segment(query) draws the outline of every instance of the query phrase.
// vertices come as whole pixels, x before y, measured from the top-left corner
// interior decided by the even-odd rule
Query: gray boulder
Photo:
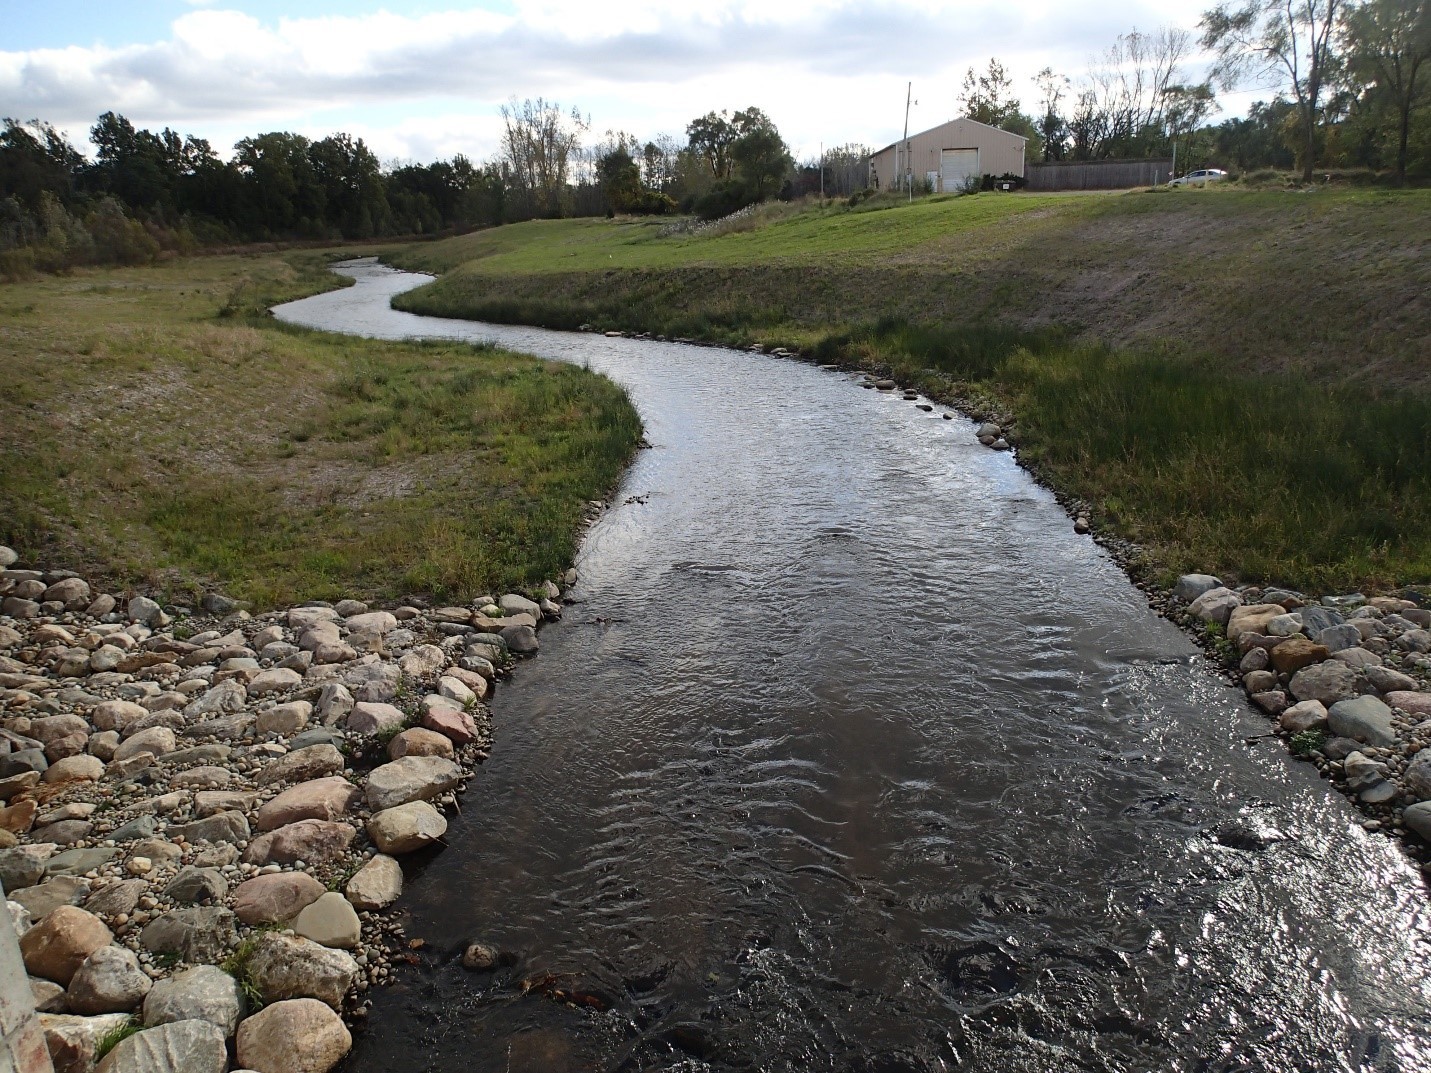
[[[1226,625],[1234,609],[1242,605],[1241,597],[1225,587],[1218,587],[1206,591],[1196,598],[1189,607],[1189,614],[1205,622]]]
[[[121,1041],[96,1068],[95,1073],[224,1073],[229,1068],[226,1041],[220,1029],[207,1021],[186,1020],[149,1028]]]
[[[213,965],[199,965],[157,982],[144,1000],[143,1019],[146,1027],[189,1020],[203,1020],[217,1026],[226,1037],[232,1036],[246,1009],[245,999],[237,981],[227,973]]]
[[[1357,671],[1341,661],[1330,660],[1326,662],[1305,667],[1298,671],[1290,681],[1290,691],[1298,701],[1318,700],[1327,706],[1357,695]]]
[[[1426,842],[1431,842],[1431,799],[1410,805],[1403,811],[1402,818],[1404,826]]]
[[[1391,723],[1392,711],[1380,700],[1371,696],[1359,696],[1335,702],[1328,710],[1328,724],[1333,734],[1376,746],[1391,746],[1398,740]]]
[[[280,933],[266,933],[259,938],[249,962],[249,975],[266,1004],[294,998],[316,998],[338,1011],[346,993],[357,979],[359,966],[352,956],[340,950],[331,949],[299,936]]]
[[[1315,635],[1317,642],[1325,646],[1332,654],[1346,649],[1360,646],[1362,639],[1361,633],[1353,624],[1344,623],[1325,628]],[[1306,618],[1304,609],[1304,623]]]
[[[1411,760],[1402,775],[1402,784],[1408,794],[1417,802],[1431,801],[1431,749],[1421,749]]]
[[[182,904],[221,904],[228,892],[228,883],[218,869],[187,866],[180,870],[164,888],[165,895]]]
[[[462,779],[462,769],[454,762],[437,756],[406,756],[374,769],[368,776],[367,798],[370,809],[377,812],[414,801],[431,799],[457,786]]]
[[[140,934],[140,944],[153,953],[177,955],[183,961],[193,963],[214,963],[220,961],[237,942],[233,911],[222,907],[198,907],[174,910],[149,923]]]
[[[108,945],[95,950],[81,965],[68,986],[69,1012],[87,1015],[129,1011],[141,1004],[153,983],[141,968],[135,955],[127,948],[117,945]]]

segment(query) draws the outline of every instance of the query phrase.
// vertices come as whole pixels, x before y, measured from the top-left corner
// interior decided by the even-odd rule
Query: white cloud
[[[623,128],[645,136],[682,130],[689,119],[710,109],[759,106],[772,116],[801,155],[811,155],[821,141],[882,144],[899,135],[906,80],[912,79],[921,104],[910,123],[920,130],[952,115],[963,69],[997,55],[1013,69],[1026,106],[1034,99],[1029,77],[1046,63],[1075,75],[1120,32],[1197,18],[1171,0],[1128,0],[1122,7],[1056,4],[1049,0],[884,1],[852,0],[712,0],[696,10],[678,10],[664,0],[593,4],[586,0],[517,0],[514,15],[466,9],[412,16],[390,13],[262,21],[242,12],[204,6],[177,17],[166,40],[136,45],[0,52],[0,113],[49,119],[80,137],[98,114],[113,108],[139,125],[195,132],[223,148],[244,134],[280,128],[321,135],[340,128],[365,137],[380,155],[426,159],[459,151],[481,160],[496,148],[497,105],[509,96],[544,96],[591,112],[595,129]]]

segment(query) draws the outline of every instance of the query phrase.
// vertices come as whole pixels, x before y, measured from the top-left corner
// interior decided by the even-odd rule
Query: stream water
[[[408,934],[426,941],[395,986],[380,989],[346,1068],[357,1073],[592,1070],[1033,1071],[1431,1070],[1431,921],[1420,873],[1306,765],[1292,761],[1238,692],[1228,687],[1010,456],[979,447],[971,424],[859,386],[852,376],[752,353],[419,317],[391,310],[389,297],[428,279],[354,261],[355,285],[277,309],[286,321],[365,336],[479,339],[604,372],[630,392],[650,440],[581,550],[575,605],[542,633],[542,652],[495,695],[496,747],[463,798],[443,852],[409,867]],[[496,943],[514,962],[489,975],[466,972],[457,959],[473,937]]]

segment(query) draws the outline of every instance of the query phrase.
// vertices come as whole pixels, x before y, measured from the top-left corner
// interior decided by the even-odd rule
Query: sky
[[[1098,4],[1036,0],[716,0],[679,4],[657,0],[391,0],[385,4],[363,0],[4,0],[6,33],[0,40],[0,115],[52,122],[88,151],[86,132],[99,114],[112,109],[147,129],[169,128],[206,138],[225,156],[242,136],[287,129],[316,139],[340,130],[362,138],[383,161],[429,161],[462,153],[480,162],[495,154],[502,124],[499,108],[508,98],[542,97],[590,117],[593,141],[609,130],[625,130],[645,140],[663,132],[681,137],[689,120],[712,110],[759,107],[774,120],[799,159],[812,159],[823,146],[856,142],[879,148],[902,136],[907,83],[913,81],[912,133],[954,117],[965,70],[996,56],[1009,68],[1027,112],[1037,105],[1032,76],[1045,65],[1078,79],[1120,33],[1174,26],[1195,30],[1203,5],[1196,0],[1113,0]],[[1245,110],[1246,94],[1224,100],[1224,116]],[[1201,79],[1204,65],[1194,60],[1186,73]]]

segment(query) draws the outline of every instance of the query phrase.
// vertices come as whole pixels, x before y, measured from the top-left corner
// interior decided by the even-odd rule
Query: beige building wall
[[[909,165],[917,183],[932,173],[941,173],[942,150],[978,149],[979,153],[979,173],[997,176],[1010,173],[1021,177],[1025,175],[1025,154],[1026,140],[1022,137],[964,117],[912,136],[908,139]],[[902,140],[873,155],[871,159],[871,186],[877,176],[879,189],[891,189],[905,170],[906,141]]]

